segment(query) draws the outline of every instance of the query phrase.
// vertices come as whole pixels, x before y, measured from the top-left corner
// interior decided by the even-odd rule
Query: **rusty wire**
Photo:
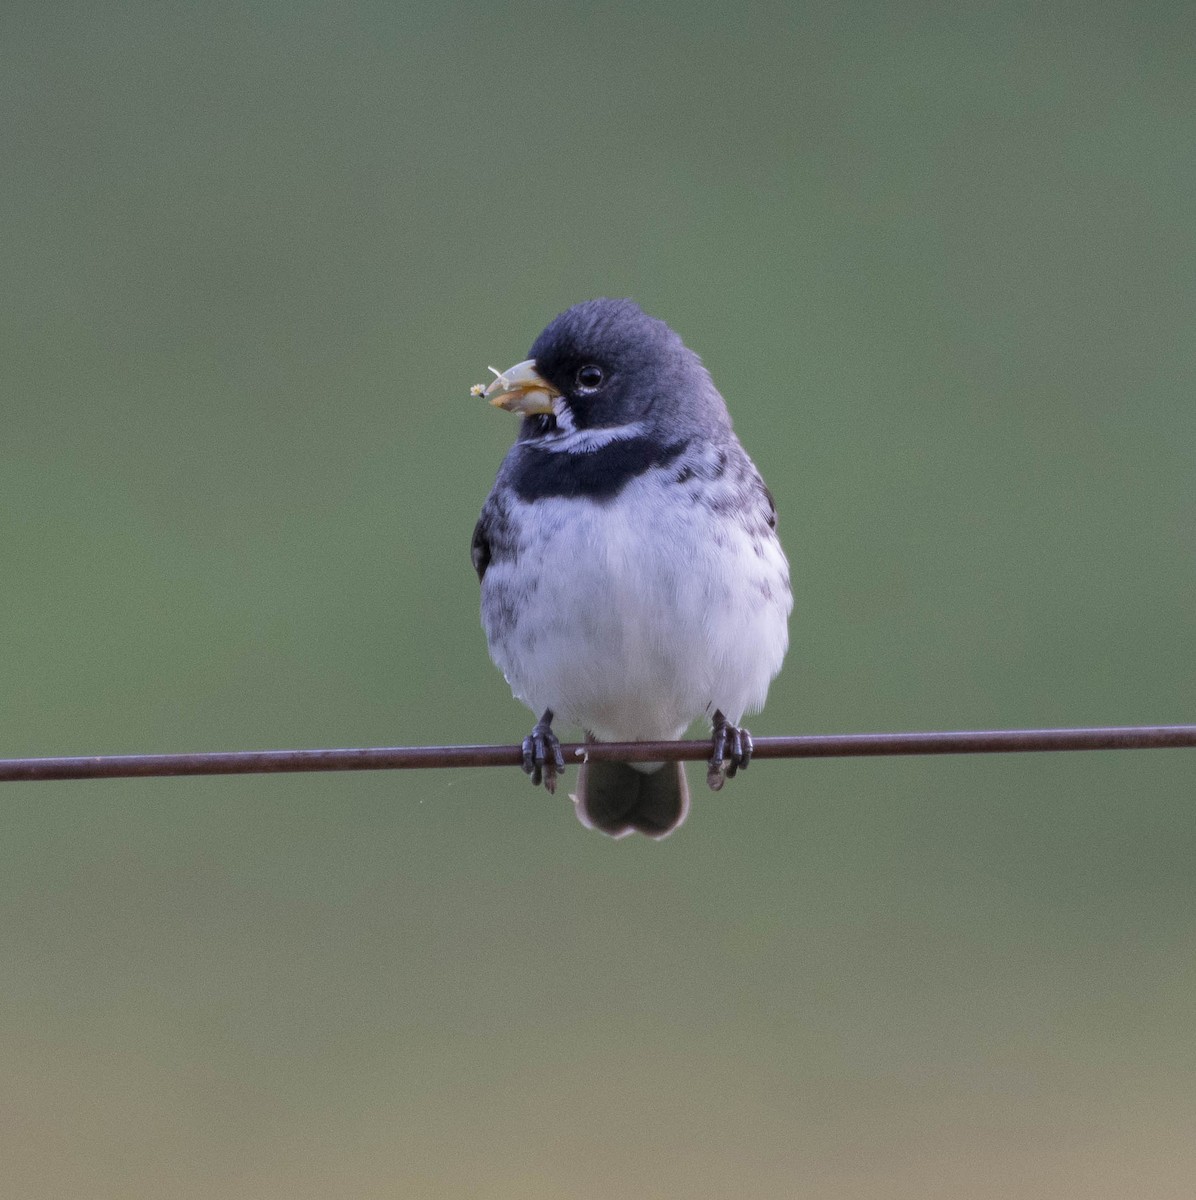
[[[343,749],[317,749],[0,759],[0,782],[52,780],[461,767],[516,766],[522,761],[519,745],[461,745]],[[1028,752],[1196,747],[1196,725],[855,734],[755,738],[754,759]],[[563,744],[566,762],[578,762],[584,755],[594,761],[671,761],[708,759],[711,749],[709,740],[656,742]]]

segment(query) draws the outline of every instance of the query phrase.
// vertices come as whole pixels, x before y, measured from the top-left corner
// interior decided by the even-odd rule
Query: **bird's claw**
[[[726,778],[733,778],[741,769],[746,770],[750,764],[754,746],[750,732],[745,728],[731,725],[720,711],[716,711],[713,720],[712,753],[708,766],[707,781],[710,788],[716,791],[721,790]]]
[[[550,794],[555,793],[557,777],[566,767],[559,741],[551,727],[553,713],[549,709],[536,724],[529,735],[522,742],[522,770],[531,777],[533,785],[538,786],[542,783]]]

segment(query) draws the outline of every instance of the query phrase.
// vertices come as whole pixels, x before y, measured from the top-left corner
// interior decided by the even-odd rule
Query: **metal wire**
[[[51,780],[460,767],[515,766],[523,760],[520,745],[464,745],[385,748],[287,750],[11,759],[0,760],[0,782]],[[1028,752],[1196,747],[1196,725],[822,735],[755,738],[754,759]],[[691,741],[563,744],[566,761],[649,761],[706,760],[712,753],[709,740]]]

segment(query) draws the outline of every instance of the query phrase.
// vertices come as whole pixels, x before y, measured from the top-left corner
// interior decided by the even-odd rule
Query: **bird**
[[[713,790],[750,764],[753,744],[742,717],[761,708],[787,650],[792,598],[788,562],[778,539],[774,498],[735,434],[725,402],[700,359],[664,321],[649,315],[633,300],[601,298],[577,303],[553,319],[533,342],[527,358],[470,392],[522,418],[517,438],[503,460],[473,533],[471,558],[481,586],[481,618],[491,656],[517,697],[539,718],[522,744],[522,769],[552,794],[565,764],[553,721],[581,728],[587,741],[675,740],[697,719],[710,720],[712,750],[706,777]],[[573,801],[581,823],[618,839],[636,831],[658,841],[675,831],[689,815],[689,792],[683,764],[582,761]]]

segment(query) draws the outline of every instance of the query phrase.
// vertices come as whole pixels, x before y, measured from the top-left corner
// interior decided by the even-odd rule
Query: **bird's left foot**
[[[554,713],[548,709],[522,743],[522,770],[531,777],[534,786],[542,784],[550,794],[555,793],[557,777],[566,768],[559,741],[551,727]]]
[[[708,764],[707,781],[710,788],[717,791],[722,788],[726,778],[733,778],[741,769],[746,770],[750,763],[753,750],[753,742],[750,732],[745,728],[731,725],[720,710],[716,710],[713,717],[712,754]]]

